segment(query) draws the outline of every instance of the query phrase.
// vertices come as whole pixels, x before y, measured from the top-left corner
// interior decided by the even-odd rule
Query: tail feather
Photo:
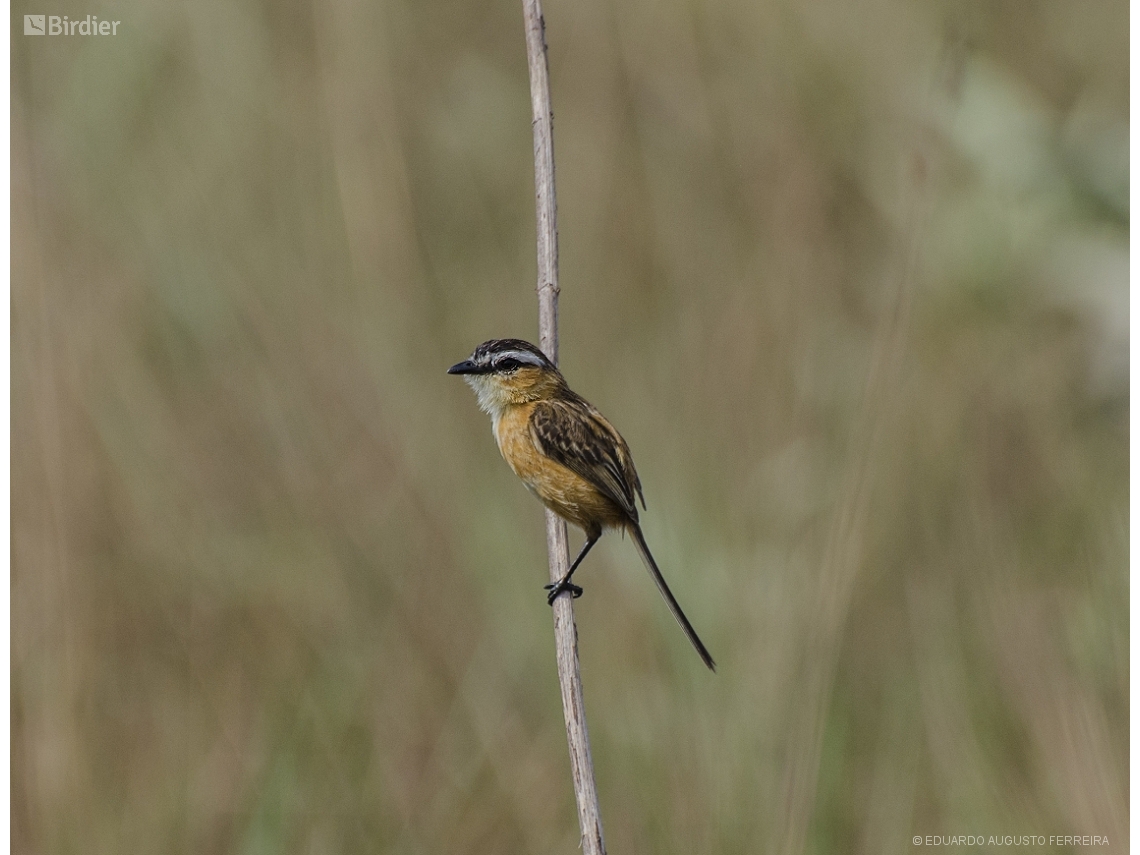
[[[628,530],[649,572],[673,615],[691,643],[708,668],[715,672],[716,664],[688,620],[668,586],[649,550],[638,523],[630,523]]]

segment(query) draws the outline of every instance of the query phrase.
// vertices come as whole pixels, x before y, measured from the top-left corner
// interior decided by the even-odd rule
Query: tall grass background
[[[647,494],[646,535],[675,591],[722,667],[708,675],[670,619],[628,542],[606,537],[583,568],[576,616],[608,849],[615,853],[910,853],[914,835],[1100,835],[1127,852],[1127,532],[1128,7],[1122,0],[1013,2],[866,0],[547,0],[561,239],[563,371],[630,441]],[[531,131],[519,4],[398,0],[81,4],[66,0],[42,12],[122,20],[117,37],[12,37],[12,847],[18,853],[573,853],[578,838],[554,666],[541,509],[505,467],[468,389],[443,371],[487,337],[536,337]]]

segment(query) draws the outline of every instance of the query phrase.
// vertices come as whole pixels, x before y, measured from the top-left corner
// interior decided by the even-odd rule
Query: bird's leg
[[[553,605],[554,600],[563,592],[569,591],[574,599],[581,596],[583,592],[582,588],[570,582],[572,576],[586,555],[601,536],[600,534],[589,536],[580,552],[573,562],[564,576],[556,583],[552,583],[543,587],[549,591],[548,598],[548,604]]]

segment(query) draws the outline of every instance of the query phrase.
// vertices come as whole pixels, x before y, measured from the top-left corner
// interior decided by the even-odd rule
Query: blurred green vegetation
[[[722,667],[709,676],[675,627],[627,542],[608,537],[590,556],[576,613],[608,847],[612,853],[906,853],[915,834],[1098,834],[1127,847],[1127,533],[1128,9],[1124,1],[930,2],[547,0],[562,248],[562,365],[572,384],[619,425],[635,454],[649,503],[645,532],[678,596]],[[469,391],[443,370],[487,337],[536,337],[531,135],[519,4],[335,0],[327,4],[122,1],[112,12],[64,0],[55,13],[122,20],[116,38],[12,38],[13,851],[24,853],[573,853],[578,837],[553,659],[541,510],[502,463]]]

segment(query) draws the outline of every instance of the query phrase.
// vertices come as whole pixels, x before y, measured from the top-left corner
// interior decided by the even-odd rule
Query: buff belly
[[[546,506],[568,521],[578,526],[588,533],[600,533],[601,529],[621,527],[626,523],[626,516],[619,506],[586,480],[566,467],[542,454],[534,445],[529,427],[530,407],[518,406],[503,414],[494,424],[494,432],[501,454],[519,478]]]

